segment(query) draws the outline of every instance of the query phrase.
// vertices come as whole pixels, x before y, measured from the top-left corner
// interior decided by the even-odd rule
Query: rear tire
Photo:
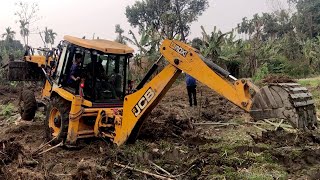
[[[22,119],[28,121],[30,121],[34,119],[37,108],[37,104],[34,93],[33,91],[26,89],[24,91],[23,89],[20,95],[20,101],[24,102],[23,103],[22,107],[20,107],[20,114]]]
[[[65,142],[66,138],[67,138],[69,121],[70,104],[71,103],[60,97],[54,97],[49,103],[48,107],[47,107],[45,123],[45,130],[46,138],[49,142],[50,141],[54,138],[56,138],[50,143],[53,145],[57,144],[61,142]]]

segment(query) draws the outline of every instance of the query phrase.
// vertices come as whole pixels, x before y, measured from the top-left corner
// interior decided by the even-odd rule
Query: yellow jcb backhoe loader
[[[66,35],[58,48],[56,60],[49,60],[53,53],[43,57],[44,61],[36,60],[35,56],[29,55],[25,56],[25,63],[38,64],[45,76],[45,84],[41,95],[46,103],[46,112],[45,127],[48,140],[52,140],[53,144],[62,142],[66,145],[71,145],[76,143],[78,139],[90,137],[103,137],[118,145],[135,140],[143,123],[148,115],[170,88],[182,71],[192,76],[236,105],[247,112],[255,119],[279,118],[287,120],[296,128],[303,129],[313,129],[317,127],[317,121],[314,103],[312,96],[307,89],[295,83],[271,84],[260,89],[246,79],[237,79],[228,72],[204,57],[193,48],[186,44],[175,40],[164,40],[160,48],[161,56],[154,64],[136,88],[131,89],[128,80],[128,73],[130,69],[130,57],[132,57],[133,49],[125,45],[105,40],[87,40]],[[70,87],[67,82],[70,77],[70,70],[76,54],[81,54],[82,59],[80,64],[81,78],[76,87]],[[167,65],[155,76],[159,62],[164,59],[168,61]]]

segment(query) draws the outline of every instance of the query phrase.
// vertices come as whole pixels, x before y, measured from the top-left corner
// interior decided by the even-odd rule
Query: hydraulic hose
[[[207,59],[201,55],[199,55],[200,57],[207,66],[209,67],[215,72],[227,78],[231,78],[231,79],[236,81],[238,79],[236,78],[235,77],[231,75],[231,73],[219,66],[211,61]]]

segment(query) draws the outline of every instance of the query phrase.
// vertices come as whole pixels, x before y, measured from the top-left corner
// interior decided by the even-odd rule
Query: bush
[[[13,116],[12,115],[14,111],[15,112],[16,111],[14,105],[10,103],[6,105],[1,105],[0,108],[1,108],[0,115],[7,117]]]
[[[260,81],[269,74],[268,66],[267,64],[263,64],[257,71],[253,77],[252,78],[253,81],[255,82]]]
[[[309,64],[305,62],[290,62],[292,63],[288,63],[285,68],[285,74],[286,74],[292,77],[299,78],[305,78],[311,75],[312,74],[312,70],[309,68]]]

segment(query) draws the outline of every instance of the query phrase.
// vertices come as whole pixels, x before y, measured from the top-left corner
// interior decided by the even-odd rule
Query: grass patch
[[[10,103],[6,105],[0,105],[0,115],[5,117],[7,118],[11,117],[14,113],[15,112],[17,111],[14,105]]]
[[[320,85],[320,77],[314,77],[316,78],[299,79],[298,82],[300,84],[303,86],[307,87],[311,92],[313,96],[315,103],[316,108],[319,113],[320,111],[320,90],[318,88]]]
[[[269,163],[256,163],[247,169],[241,169],[238,173],[238,177],[241,177],[241,179],[256,180],[271,180],[278,179],[282,180],[287,179],[288,174],[287,173],[284,168],[277,164]]]
[[[298,82],[298,83],[302,85],[302,86],[311,87],[318,87],[316,86],[320,85],[320,77],[316,77],[314,78],[299,79]]]

